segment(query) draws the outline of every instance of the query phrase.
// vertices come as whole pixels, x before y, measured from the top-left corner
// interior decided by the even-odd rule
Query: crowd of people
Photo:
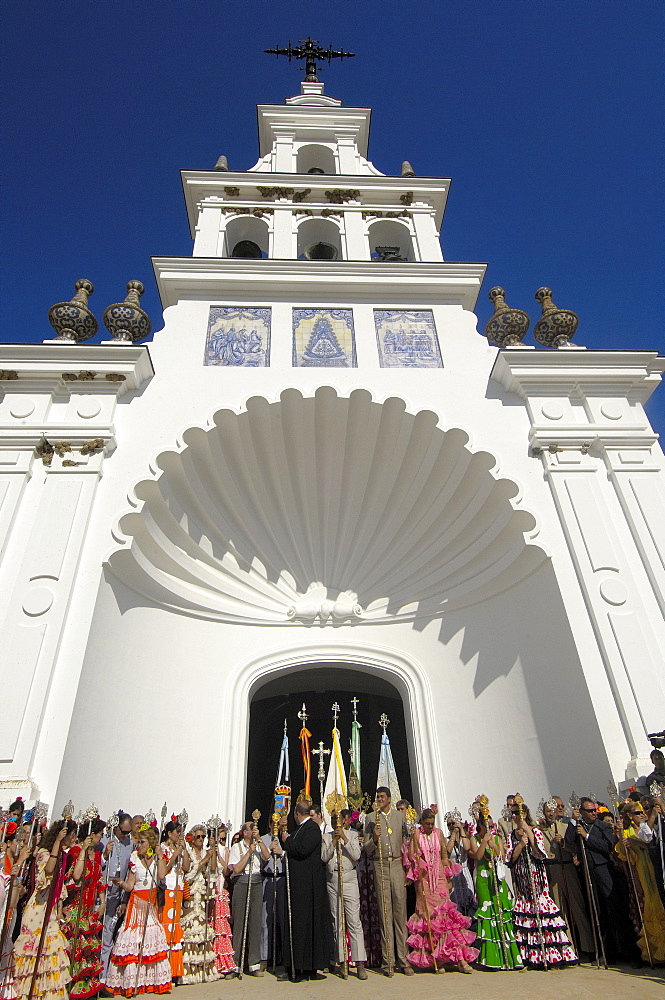
[[[378,788],[373,812],[363,815],[341,807],[326,823],[319,806],[301,797],[291,812],[274,813],[263,836],[254,818],[234,833],[223,824],[185,828],[176,815],[160,829],[140,815],[118,814],[112,830],[102,819],[60,820],[45,828],[16,801],[2,831],[0,1000],[60,1000],[170,992],[174,985],[189,985],[272,971],[278,981],[317,980],[328,972],[367,980],[367,969],[413,976],[414,971],[557,969],[580,962],[665,964],[665,898],[663,886],[663,799],[633,791],[625,801],[608,806],[584,796],[567,816],[564,801],[556,795],[541,804],[536,819],[519,794],[509,796],[496,823],[485,795],[475,798],[465,822],[457,810],[446,813],[440,826],[435,805],[417,815],[405,799],[393,804],[388,787]]]

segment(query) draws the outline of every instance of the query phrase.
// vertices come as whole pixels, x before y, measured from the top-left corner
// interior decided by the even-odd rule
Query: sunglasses
[[[583,811],[590,813],[596,813],[599,811],[595,808],[589,808],[583,807]]]

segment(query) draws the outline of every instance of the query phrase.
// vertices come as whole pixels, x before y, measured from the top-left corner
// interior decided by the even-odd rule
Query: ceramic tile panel
[[[271,324],[271,309],[267,307],[229,306],[212,306],[210,309],[204,359],[204,365],[228,367],[269,367],[269,361]]]
[[[433,314],[431,310],[374,310],[374,316],[380,363],[381,367],[436,368],[443,367]]]
[[[355,339],[352,309],[304,308],[294,308],[292,317],[293,339],[293,366],[298,367],[336,367],[349,368],[356,367]]]

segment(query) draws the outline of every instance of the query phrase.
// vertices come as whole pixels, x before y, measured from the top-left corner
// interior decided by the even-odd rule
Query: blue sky
[[[123,297],[126,280],[139,277],[148,286],[143,302],[157,330],[163,325],[149,257],[192,253],[178,170],[212,168],[220,152],[227,154],[232,169],[248,169],[257,159],[255,104],[279,103],[299,90],[299,66],[261,51],[308,35],[358,53],[356,58],[322,69],[327,92],[349,104],[374,108],[369,155],[380,171],[395,174],[408,158],[418,174],[453,178],[441,236],[447,260],[490,262],[477,310],[481,330],[492,310],[486,294],[497,283],[506,287],[509,303],[539,316],[533,292],[543,283],[552,286],[556,303],[579,312],[578,342],[590,348],[663,349],[663,21],[663,0],[478,0],[319,2],[304,0],[10,0],[4,6],[1,67],[5,109],[5,154],[0,165],[4,244],[2,341],[39,342],[53,335],[46,316],[51,304],[71,296],[75,279],[88,276],[97,287],[90,303],[99,320],[106,305]],[[654,425],[665,433],[665,388],[648,408]]]

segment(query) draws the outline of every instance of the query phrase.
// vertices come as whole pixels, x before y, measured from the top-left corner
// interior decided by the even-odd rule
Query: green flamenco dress
[[[522,969],[523,965],[515,938],[512,914],[512,899],[506,883],[495,875],[495,862],[499,853],[498,837],[494,837],[493,842],[481,860],[477,862],[476,874],[476,893],[479,906],[474,916],[477,922],[477,939],[475,943],[480,952],[476,963],[488,969],[505,970],[515,970]]]

